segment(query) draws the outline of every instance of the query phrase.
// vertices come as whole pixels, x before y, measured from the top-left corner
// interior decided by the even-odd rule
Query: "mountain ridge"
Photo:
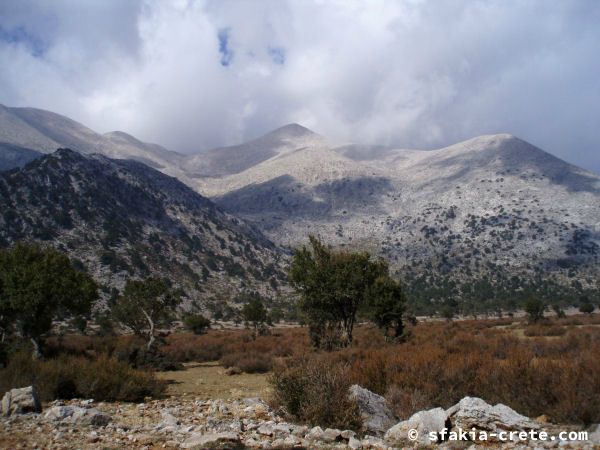
[[[225,293],[230,296],[246,289],[271,292],[284,279],[281,263],[286,256],[277,247],[253,227],[223,211],[210,200],[198,194],[179,181],[136,161],[114,160],[101,155],[86,155],[66,149],[61,149],[41,157],[21,167],[0,173],[0,245],[6,246],[19,240],[41,241],[63,250],[79,261],[104,286],[122,288],[128,277],[166,276],[178,287],[183,289],[189,302],[200,302]]]

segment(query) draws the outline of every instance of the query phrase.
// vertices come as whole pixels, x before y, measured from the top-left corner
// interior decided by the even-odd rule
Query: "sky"
[[[520,0],[475,1],[451,0],[355,0],[258,0],[254,1],[128,0],[0,0],[0,103],[10,106],[32,106],[64,114],[100,132],[121,130],[176,151],[185,152],[238,143],[295,121],[337,142],[381,144],[405,148],[440,148],[481,134],[510,133],[575,164],[600,173],[600,2],[595,0],[544,1]]]

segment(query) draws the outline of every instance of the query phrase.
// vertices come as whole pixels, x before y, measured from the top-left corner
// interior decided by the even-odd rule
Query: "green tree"
[[[368,301],[366,309],[366,315],[373,323],[383,330],[386,336],[391,328],[392,329],[394,338],[401,338],[403,331],[403,317],[405,313],[406,300],[400,283],[388,277],[379,277],[369,289],[367,297]]]
[[[145,338],[147,342],[147,350],[151,350],[156,340],[156,328],[160,325],[169,326],[173,319],[174,312],[180,301],[180,295],[170,288],[166,281],[151,276],[143,281],[133,280],[128,280],[121,296],[118,297],[112,311],[113,318],[137,335]]]
[[[53,320],[89,316],[92,305],[98,297],[96,284],[88,274],[75,269],[67,256],[56,250],[42,247],[36,244],[18,243],[12,249],[0,250],[0,325],[3,329],[2,334],[16,332],[19,336],[29,339],[33,345],[33,358],[41,358],[43,351],[43,335],[51,329]]]
[[[203,334],[210,326],[211,322],[208,318],[200,314],[189,314],[184,317],[183,322],[185,328],[191,331],[197,335]]]
[[[261,332],[264,330],[268,317],[268,313],[260,296],[253,296],[243,307],[241,311],[245,323],[253,328],[253,333],[254,339]]]
[[[309,236],[311,249],[304,246],[296,251],[290,268],[289,277],[292,285],[301,296],[300,308],[309,326],[309,332],[314,346],[322,348],[331,349],[340,345],[344,346],[351,344],[358,310],[368,304],[368,298],[374,287],[377,279],[388,277],[388,265],[382,260],[372,260],[368,252],[349,252],[343,251],[335,252],[314,236]]]
[[[536,298],[531,298],[525,302],[524,309],[528,316],[528,321],[531,323],[536,323],[543,319],[544,315],[545,308],[545,304],[540,299]]]

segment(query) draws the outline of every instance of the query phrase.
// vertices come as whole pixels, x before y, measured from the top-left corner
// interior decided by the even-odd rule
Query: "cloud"
[[[60,1],[27,0],[0,3],[0,103],[35,106],[61,112],[100,131],[119,129],[183,152],[235,143],[261,134],[288,122],[299,122],[335,140],[387,144],[403,147],[434,148],[482,134],[504,132],[515,134],[567,160],[600,172],[600,108],[600,60],[597,55],[600,38],[600,4],[593,0],[575,0],[570,2],[522,1],[349,1],[267,0],[259,2],[231,1]]]

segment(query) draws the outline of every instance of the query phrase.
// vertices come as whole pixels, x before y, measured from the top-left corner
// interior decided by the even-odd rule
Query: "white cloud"
[[[526,1],[311,1],[303,0],[250,2],[242,1],[64,1],[50,3],[41,1],[2,3],[0,13],[0,102],[12,105],[33,105],[66,114],[102,132],[118,128],[182,152],[235,142],[258,135],[290,121],[297,121],[335,139],[423,147],[441,146],[484,133],[510,132],[570,161],[600,171],[599,141],[600,63],[598,57],[600,6],[595,0],[566,2]],[[223,66],[218,35],[226,29],[229,65]]]

